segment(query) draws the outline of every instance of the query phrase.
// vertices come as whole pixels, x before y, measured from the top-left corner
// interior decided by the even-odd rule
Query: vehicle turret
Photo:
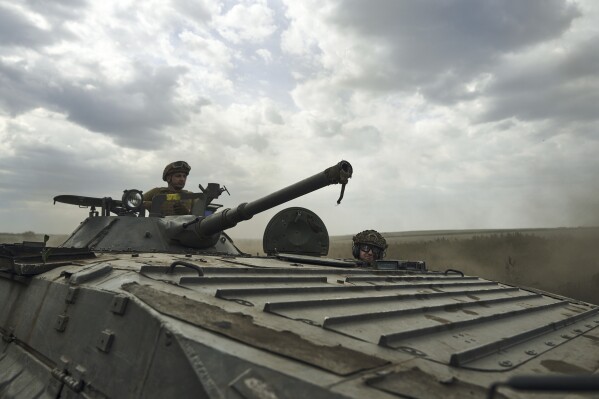
[[[82,206],[92,207],[88,217],[65,242],[62,246],[72,248],[84,248],[102,251],[150,252],[188,253],[197,251],[227,253],[235,255],[241,253],[223,231],[251,218],[257,214],[332,184],[343,184],[338,204],[342,199],[345,187],[354,170],[348,161],[342,161],[321,172],[259,199],[241,204],[236,207],[215,212],[221,206],[211,202],[224,191],[229,191],[212,182],[205,188],[200,185],[201,193],[189,193],[158,195],[153,199],[148,217],[143,208],[142,192],[138,190],[126,190],[121,201],[107,197],[102,198],[62,195],[55,197],[53,201]],[[160,214],[160,208],[163,202],[170,200],[193,200],[192,215],[164,216]],[[98,206],[102,211],[95,211]],[[110,216],[112,212],[117,216]]]

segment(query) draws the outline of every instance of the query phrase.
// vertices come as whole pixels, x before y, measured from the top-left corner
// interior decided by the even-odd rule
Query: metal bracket
[[[114,340],[114,334],[110,329],[109,331],[108,329],[101,332],[96,344],[96,347],[100,350],[106,353],[108,353],[109,352],[111,347]]]
[[[123,315],[125,312],[129,299],[129,298],[123,295],[115,295],[112,301],[111,306],[111,312],[112,312],[117,315]]]
[[[60,332],[64,332],[66,328],[69,318],[66,314],[64,314],[58,316],[54,327],[55,329],[56,330]]]

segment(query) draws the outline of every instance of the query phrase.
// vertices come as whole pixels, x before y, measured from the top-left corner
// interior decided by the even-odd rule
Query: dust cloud
[[[592,303],[599,304],[599,239],[599,227],[582,228],[528,229],[497,233],[453,233],[433,234],[428,238],[390,233],[385,234],[388,242],[387,259],[424,260],[429,270],[459,269],[466,274],[499,281],[508,284],[537,289]],[[329,257],[351,257],[351,238],[332,240]]]
[[[528,287],[599,305],[599,232],[599,227],[577,228],[524,229],[514,230],[486,230],[396,233],[383,233],[389,245],[386,259],[419,260],[425,261],[429,270],[443,271],[450,268],[460,270],[466,274],[525,288]],[[330,237],[329,258],[351,259],[351,236]],[[245,239],[236,239],[235,244],[244,252],[255,255],[263,255],[261,240]]]

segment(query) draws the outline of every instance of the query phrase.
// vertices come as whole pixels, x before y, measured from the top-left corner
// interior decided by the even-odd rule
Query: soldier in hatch
[[[379,259],[383,259],[385,255],[385,251],[388,246],[385,239],[381,234],[374,230],[365,230],[352,237],[352,254],[356,259],[369,264],[373,263]]]
[[[192,200],[185,200],[181,201],[176,194],[191,193],[184,189],[187,177],[191,168],[185,161],[177,161],[169,164],[164,168],[162,179],[168,183],[168,187],[156,187],[143,194],[144,206],[147,210],[150,210],[153,198],[158,195],[167,194],[166,200],[161,207],[161,212],[163,216],[176,215],[183,215],[191,213]]]

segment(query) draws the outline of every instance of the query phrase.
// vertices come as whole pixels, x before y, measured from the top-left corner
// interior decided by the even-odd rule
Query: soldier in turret
[[[385,255],[385,251],[388,246],[385,239],[381,234],[374,230],[365,230],[352,237],[352,255],[357,259],[363,262],[370,264],[374,263],[376,260],[383,259]]]
[[[183,215],[191,213],[192,200],[181,200],[177,194],[190,193],[190,191],[184,190],[187,177],[191,169],[187,162],[183,161],[177,161],[169,164],[164,168],[162,179],[169,185],[166,187],[156,187],[143,194],[144,206],[147,210],[150,210],[153,198],[158,195],[167,194],[166,200],[161,207],[161,212],[163,216],[176,215]]]

